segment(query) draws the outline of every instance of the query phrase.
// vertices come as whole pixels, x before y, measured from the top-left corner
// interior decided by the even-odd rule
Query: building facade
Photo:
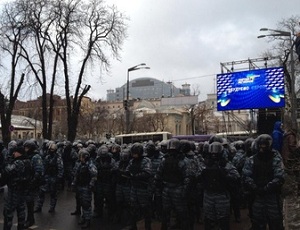
[[[172,82],[166,82],[158,80],[154,78],[139,78],[129,81],[129,86],[128,91],[130,100],[135,99],[151,99],[169,97],[175,97],[181,94],[185,96],[190,96],[190,84],[184,84],[181,89],[174,86]],[[107,90],[107,101],[122,101],[126,99],[127,95],[127,83],[122,86],[117,88],[114,91],[113,89]]]

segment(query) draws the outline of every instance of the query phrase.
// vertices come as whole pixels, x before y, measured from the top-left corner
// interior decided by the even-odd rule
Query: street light
[[[126,100],[124,101],[124,105],[126,120],[126,133],[129,133],[130,113],[129,109],[130,105],[129,100],[129,73],[132,71],[143,69],[150,69],[150,67],[147,67],[145,63],[141,63],[128,69],[127,72],[127,77],[126,94]]]
[[[291,101],[291,115],[293,126],[293,128],[297,129],[297,123],[296,104],[295,84],[295,63],[293,51],[293,46],[294,48],[295,43],[292,38],[292,33],[287,31],[276,30],[267,28],[261,28],[260,31],[271,31],[271,34],[261,35],[256,38],[273,37],[280,37],[284,36],[285,37],[289,37],[290,53],[289,51],[290,55],[291,59],[290,58],[291,72],[291,83],[290,87],[291,93],[290,91]]]

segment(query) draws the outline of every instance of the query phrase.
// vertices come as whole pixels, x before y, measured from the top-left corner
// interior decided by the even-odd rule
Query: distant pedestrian
[[[280,121],[276,121],[274,125],[274,128],[272,134],[273,143],[272,148],[276,150],[277,150],[280,154],[282,150],[283,140],[283,136],[284,132],[282,128],[283,126],[282,122]]]
[[[282,151],[281,153],[285,167],[289,167],[289,159],[292,154],[296,151],[297,147],[297,131],[293,128],[291,118],[287,117],[285,119],[284,127],[283,142]]]

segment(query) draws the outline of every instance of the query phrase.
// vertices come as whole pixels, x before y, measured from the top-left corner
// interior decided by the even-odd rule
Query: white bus
[[[172,138],[172,134],[169,132],[149,132],[145,133],[136,133],[117,135],[115,137],[115,143],[120,144],[126,144],[138,142],[143,142],[152,140],[154,143],[158,141],[167,140]]]
[[[257,134],[256,130],[252,130],[251,134],[249,131],[239,131],[229,132],[217,133],[216,136],[217,136],[228,139],[230,141],[245,140],[250,137],[256,137],[257,135]]]

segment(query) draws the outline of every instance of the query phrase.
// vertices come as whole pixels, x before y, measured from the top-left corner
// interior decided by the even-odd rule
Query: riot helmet
[[[112,148],[112,152],[113,154],[118,153],[120,153],[121,149],[121,146],[118,144],[113,144]]]
[[[189,141],[187,140],[180,140],[180,151],[184,154],[186,154],[191,151],[191,145]]]
[[[8,145],[8,149],[12,149],[13,147],[17,146],[17,141],[13,140],[9,142]]]
[[[167,147],[168,141],[166,140],[164,140],[160,142],[158,146],[160,147],[160,151],[165,154],[166,152],[167,154]]]
[[[209,155],[212,160],[217,160],[221,159],[223,151],[223,145],[219,142],[212,142],[209,146]]]
[[[202,154],[203,158],[207,158],[209,155],[209,145],[208,141],[205,141],[203,144],[203,150]]]
[[[267,134],[262,134],[257,137],[257,145],[259,152],[263,152],[272,150],[272,144],[273,140],[271,136]]]
[[[83,163],[87,162],[89,160],[90,156],[89,152],[85,149],[83,148],[81,149],[80,149],[79,153],[78,153],[80,161]]]
[[[104,158],[109,156],[109,150],[107,146],[105,145],[103,145],[99,147],[97,151],[97,157],[99,157]]]
[[[64,148],[68,150],[72,149],[72,143],[69,141],[65,141],[64,146]]]
[[[223,138],[215,135],[214,135],[212,136],[211,136],[208,142],[209,142],[210,145],[212,143],[215,142],[223,143]]]
[[[132,157],[137,158],[138,158],[142,157],[144,151],[143,146],[141,143],[135,143],[131,146],[130,150]]]
[[[178,139],[174,138],[173,138],[169,140],[167,145],[167,149],[168,151],[172,150],[179,151],[180,149],[180,141]]]
[[[120,153],[120,161],[129,161],[130,159],[130,150],[128,149],[123,149]]]
[[[147,156],[149,157],[153,157],[155,154],[157,150],[155,144],[151,141],[147,143],[145,147],[145,151]]]
[[[37,147],[36,143],[32,140],[27,140],[25,141],[23,146],[24,146],[26,152],[32,152],[36,150],[37,148]]]
[[[254,138],[247,138],[244,143],[245,147],[245,151],[248,157],[252,155],[253,155],[251,146],[252,146],[253,141],[254,143]]]
[[[238,150],[245,150],[245,148],[244,141],[240,140],[239,140],[235,142],[234,145],[235,149]]]

